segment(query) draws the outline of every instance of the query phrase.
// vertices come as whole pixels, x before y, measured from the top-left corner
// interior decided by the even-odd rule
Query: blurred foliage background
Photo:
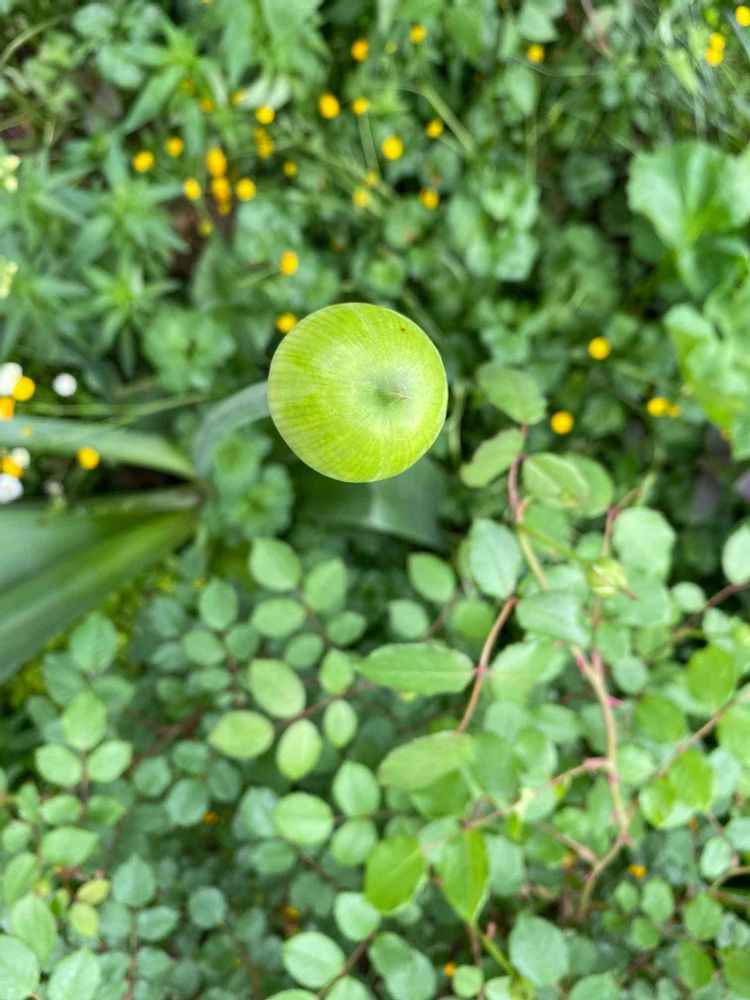
[[[259,1000],[561,997],[583,1000],[749,997],[750,711],[747,707],[750,460],[749,7],[690,0],[216,0],[0,1],[0,596],[2,915],[1,1000]],[[301,468],[268,421],[263,384],[274,348],[303,315],[336,301],[370,301],[401,311],[423,327],[443,355],[451,388],[448,421],[432,453],[402,478],[376,486],[342,487]]]

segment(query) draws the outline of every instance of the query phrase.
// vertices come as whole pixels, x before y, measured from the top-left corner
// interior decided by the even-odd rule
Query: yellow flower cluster
[[[279,262],[279,269],[281,273],[287,276],[290,276],[296,273],[299,265],[298,255],[293,251],[285,251],[281,256]]]
[[[82,469],[89,471],[94,469],[100,464],[101,456],[93,447],[87,446],[82,446],[77,452],[77,460]]]
[[[351,110],[356,116],[360,116],[364,114],[369,110],[370,102],[368,98],[364,97],[358,97],[353,100],[351,104]]]
[[[603,336],[598,336],[589,341],[588,346],[588,354],[595,360],[601,361],[606,359],[611,353],[611,346],[607,338]]]
[[[716,67],[720,65],[724,58],[724,50],[726,45],[726,41],[723,35],[717,32],[713,32],[709,38],[709,43],[705,53],[705,59],[709,66]]]
[[[744,5],[740,5],[735,10],[735,18],[738,25],[742,27],[746,27],[750,26],[750,7]]]
[[[254,138],[257,154],[260,159],[268,159],[272,155],[275,147],[273,140],[265,127],[261,126],[254,129]]]
[[[297,323],[297,318],[295,314],[291,312],[286,312],[279,315],[276,320],[276,329],[283,334],[289,333]]]
[[[433,212],[438,207],[440,200],[440,195],[435,189],[427,188],[420,191],[419,199],[423,207]]]
[[[526,52],[526,56],[529,62],[536,64],[541,64],[545,58],[545,49],[543,45],[534,42],[533,44],[529,45]]]
[[[428,122],[425,128],[425,132],[428,138],[433,139],[438,139],[443,134],[444,128],[444,124],[442,120],[438,118],[435,118]]]
[[[222,215],[228,215],[232,206],[232,184],[227,176],[228,166],[226,155],[220,147],[211,147],[206,154],[205,161],[207,171],[210,177],[210,189],[218,211]],[[248,201],[255,197],[257,191],[255,182],[247,177],[240,177],[235,182],[234,193],[239,201]],[[183,183],[183,193],[189,201],[199,201],[203,195],[203,186],[197,178],[189,177]],[[209,219],[201,218],[198,229],[201,235],[206,236],[214,229]]]
[[[325,93],[319,98],[318,105],[318,109],[321,116],[325,119],[330,120],[336,118],[340,112],[340,102],[332,93]]]
[[[23,374],[23,368],[15,362],[6,362],[0,366],[0,420],[10,420],[14,416],[16,402],[28,402],[35,393],[36,385],[33,379]]]
[[[362,62],[367,59],[369,52],[369,43],[367,39],[363,38],[358,38],[351,44],[350,52],[353,59],[358,62]]]
[[[404,147],[403,142],[398,136],[393,135],[386,138],[381,145],[381,149],[384,157],[389,160],[394,161],[400,159],[403,154]]]
[[[561,410],[554,413],[550,420],[550,428],[556,434],[561,435],[565,435],[571,432],[575,423],[575,419],[572,413],[565,410]]]
[[[409,35],[410,39],[414,45],[418,45],[422,43],[426,37],[426,28],[420,23],[412,25]]]
[[[649,415],[655,418],[660,418],[665,416],[674,417],[678,417],[681,413],[681,407],[677,404],[671,403],[666,397],[660,396],[655,396],[648,400],[646,405],[646,409]]]

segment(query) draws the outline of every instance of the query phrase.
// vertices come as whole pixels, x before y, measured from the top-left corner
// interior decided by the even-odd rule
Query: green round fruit
[[[281,342],[272,360],[268,381],[269,408],[281,436],[301,460],[323,475],[346,482],[367,482],[393,477],[410,467],[429,449],[444,424],[447,404],[447,381],[440,355],[425,333],[407,318],[391,310],[369,304],[351,303],[328,306],[304,318]]]

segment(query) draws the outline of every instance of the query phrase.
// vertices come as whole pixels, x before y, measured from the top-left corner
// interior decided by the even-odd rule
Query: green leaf
[[[50,744],[38,748],[35,752],[35,764],[38,772],[45,780],[62,787],[71,787],[81,780],[83,768],[80,758],[70,750],[62,745]]]
[[[38,960],[32,951],[22,942],[16,938],[0,933],[0,995],[5,1000],[25,1000],[36,988],[39,983],[40,972]]]
[[[254,579],[262,586],[270,590],[282,592],[292,591],[299,584],[301,577],[301,568],[299,560],[293,549],[286,543],[277,539],[267,538],[259,538],[254,541],[249,563],[249,569]]]
[[[49,982],[49,1000],[95,1000],[101,981],[101,970],[98,958],[85,947],[65,956],[56,966]]]
[[[731,697],[735,687],[736,673],[733,657],[720,647],[710,645],[695,652],[691,657],[686,670],[686,679],[688,688],[692,696],[699,702],[714,711],[720,707]]]
[[[30,947],[41,963],[45,963],[53,952],[58,939],[56,922],[48,905],[38,896],[30,894],[25,896],[14,905],[10,915],[10,928],[13,934]]]
[[[297,781],[314,769],[320,757],[322,749],[322,738],[316,725],[310,719],[299,719],[291,724],[283,733],[277,746],[276,763],[279,771],[291,781]]]
[[[213,578],[202,591],[199,601],[199,609],[202,620],[208,627],[217,631],[225,631],[236,621],[238,613],[238,600],[234,588],[226,582],[217,578]]]
[[[743,226],[750,218],[750,200],[740,158],[731,157],[717,147],[689,139],[653,153],[638,153],[632,161],[628,186],[628,199],[631,210],[642,213],[650,220],[663,242],[669,247],[684,247],[695,243],[704,233],[723,232]]]
[[[429,1000],[434,996],[437,984],[433,966],[426,956],[413,948],[397,935],[392,933],[381,933],[375,939],[368,952],[369,957],[376,971],[384,980],[389,995],[395,1000]]]
[[[746,947],[728,949],[723,956],[723,971],[728,986],[738,995],[745,998],[750,997],[750,953]]]
[[[287,718],[301,712],[305,708],[306,696],[304,684],[294,670],[281,660],[259,658],[252,661],[249,670],[249,684],[252,695],[260,708],[277,718]]]
[[[690,935],[698,940],[705,941],[715,938],[720,929],[723,913],[720,903],[706,893],[699,893],[686,903],[683,913],[683,919],[686,929]]]
[[[538,453],[527,458],[523,465],[523,480],[526,490],[544,505],[557,509],[579,508],[584,507],[590,500],[591,489],[586,477],[574,462],[565,457],[550,453]]]
[[[538,682],[550,680],[560,672],[564,665],[566,657],[551,640],[530,640],[505,646],[491,663],[491,671],[488,679],[494,696],[501,700],[524,701]]]
[[[106,706],[92,691],[83,691],[75,697],[66,709],[62,716],[62,727],[65,740],[70,746],[82,751],[90,750],[100,742],[106,730],[107,718]]]
[[[491,403],[518,423],[535,424],[543,419],[546,409],[546,404],[533,377],[527,373],[506,367],[493,360],[482,365],[477,370],[477,376],[480,387]]]
[[[682,754],[671,766],[668,773],[678,801],[691,808],[703,811],[708,810],[714,797],[714,771],[710,763],[699,751],[691,749]]]
[[[586,645],[589,638],[588,633],[581,620],[581,604],[579,599],[573,592],[560,590],[551,590],[544,592],[534,593],[522,599],[516,607],[516,613],[519,623],[524,630],[557,640],[562,640],[581,645]]]
[[[77,667],[83,672],[98,675],[107,669],[113,662],[117,651],[118,641],[118,633],[111,621],[99,612],[92,612],[72,632],[69,643],[70,654]]]
[[[671,566],[672,551],[676,536],[675,531],[660,512],[643,507],[634,507],[621,512],[614,522],[613,543],[626,570],[638,570],[646,576],[664,579],[668,576]]]
[[[409,469],[397,477],[372,483],[360,484],[338,483],[303,468],[295,469],[296,494],[300,499],[299,508],[300,516],[311,521],[317,526],[344,527],[377,532],[405,539],[420,546],[441,550],[445,544],[439,517],[442,498],[445,493],[445,474],[438,464],[426,456]]]
[[[678,968],[680,977],[691,991],[698,991],[709,984],[714,975],[715,967],[709,956],[695,942],[684,940],[679,943],[677,951]]]
[[[436,642],[426,642],[415,644],[386,644],[372,652],[367,658],[357,665],[357,669],[367,678],[377,684],[421,695],[431,695],[443,693],[457,693],[463,690],[472,679],[474,668],[472,663],[466,655]]]
[[[305,608],[295,599],[283,597],[265,599],[256,606],[252,615],[251,624],[264,636],[275,639],[284,638],[299,630],[304,623],[306,616]]]
[[[208,742],[213,748],[231,758],[242,760],[252,759],[261,755],[271,746],[274,738],[273,726],[268,719],[256,712],[241,710],[229,712],[222,716],[210,732]]]
[[[190,895],[188,902],[188,911],[193,924],[205,930],[220,926],[224,922],[227,909],[227,903],[224,894],[218,889],[212,886],[204,886],[193,891]]]
[[[750,581],[750,525],[745,524],[732,533],[725,542],[722,553],[722,566],[725,575],[730,582],[737,585],[743,585]]]
[[[483,488],[508,470],[523,449],[524,438],[521,430],[511,429],[499,433],[494,437],[482,442],[469,462],[462,464],[460,471],[460,476],[465,485],[471,488]]]
[[[364,940],[374,932],[380,924],[381,918],[380,913],[361,893],[351,892],[341,892],[336,895],[334,903],[334,917],[340,933],[349,940],[358,941]]]
[[[190,509],[182,512],[131,519],[126,529],[98,536],[103,524],[97,530],[97,540],[61,557],[56,554],[49,564],[38,567],[31,576],[22,578],[0,595],[0,678],[7,676],[77,617],[100,602],[103,596],[164,556],[188,537],[194,527],[194,513]]]
[[[381,763],[378,770],[378,778],[384,786],[401,791],[414,791],[427,787],[440,778],[459,769],[474,760],[475,748],[473,738],[467,734],[454,732],[440,732],[415,739],[390,751]]]
[[[380,802],[380,789],[373,773],[369,768],[358,762],[347,760],[342,765],[335,776],[332,786],[332,794],[335,802],[347,816],[363,816],[374,812],[378,809]]]
[[[569,994],[569,1000],[619,1000],[620,996],[619,987],[612,974],[608,973],[588,975],[578,981]]]
[[[206,477],[211,469],[215,449],[219,442],[233,433],[269,415],[266,382],[261,382],[243,389],[209,408],[205,414],[193,440],[192,455],[196,470],[200,476]]]
[[[412,586],[422,597],[437,604],[444,604],[451,599],[455,591],[456,585],[455,575],[450,565],[443,560],[429,553],[416,552],[409,555],[407,563],[407,569],[410,582]]]
[[[427,864],[420,845],[416,838],[408,835],[398,835],[379,842],[372,850],[367,859],[365,871],[365,895],[367,900],[381,912],[391,913],[411,900],[427,873]]]
[[[93,447],[105,461],[157,470],[188,479],[193,479],[194,471],[189,459],[168,440],[158,435],[127,429],[112,428],[108,422],[94,422],[75,419],[59,419],[43,417],[24,417],[0,422],[0,448],[10,449],[22,446],[32,452],[73,456],[83,447]]]
[[[293,843],[303,846],[316,846],[325,842],[329,837],[333,829],[333,813],[329,805],[323,800],[307,793],[297,792],[283,797],[275,805],[273,811],[273,822],[281,836]]]
[[[112,782],[121,776],[130,764],[132,757],[132,744],[122,740],[109,740],[99,745],[90,756],[87,762],[86,768],[89,778],[93,781],[104,783]]]
[[[441,888],[448,901],[464,922],[473,926],[487,897],[489,886],[489,860],[484,838],[479,830],[464,830],[458,837],[450,840],[441,853],[437,866],[437,872],[441,880]]]
[[[356,713],[350,704],[342,699],[337,699],[327,706],[323,716],[323,731],[328,742],[333,746],[339,748],[346,746],[353,738],[357,730],[359,721]]]
[[[647,694],[638,702],[635,712],[635,720],[638,727],[646,737],[656,743],[665,744],[671,744],[681,740],[687,731],[686,720],[680,707],[661,694]]]
[[[321,988],[342,972],[344,967],[345,955],[334,940],[321,933],[312,931],[297,934],[285,942],[283,949],[283,960],[285,968],[292,978],[301,984],[316,989]]]
[[[90,831],[70,826],[64,826],[48,832],[42,837],[41,846],[42,855],[48,863],[75,867],[87,860],[97,847],[97,836]]]
[[[745,763],[750,763],[750,708],[744,705],[735,705],[726,712],[719,722],[717,731],[720,745],[739,761]]]
[[[136,907],[143,907],[151,901],[156,893],[157,888],[155,875],[152,866],[134,853],[130,858],[116,869],[112,878],[112,893],[115,900],[126,905]]]
[[[326,614],[339,609],[343,606],[345,600],[347,587],[347,571],[343,560],[337,558],[318,563],[306,576],[303,587],[303,593],[305,604],[318,614]]]
[[[488,519],[481,518],[474,521],[468,536],[468,563],[471,574],[480,590],[487,595],[505,599],[512,594],[518,580],[523,562],[521,551],[513,533],[507,528]]]
[[[3,897],[6,907],[10,907],[19,899],[31,890],[39,875],[39,863],[36,856],[28,852],[24,852],[13,857],[5,866],[3,878]]]
[[[539,988],[551,986],[567,975],[569,970],[569,959],[568,948],[565,938],[559,929],[544,919],[522,913],[517,919],[509,938],[510,960],[517,970]]]
[[[201,821],[209,805],[209,798],[206,786],[202,780],[187,778],[176,782],[171,789],[166,800],[166,806],[169,817],[174,825],[180,827],[194,826]]]

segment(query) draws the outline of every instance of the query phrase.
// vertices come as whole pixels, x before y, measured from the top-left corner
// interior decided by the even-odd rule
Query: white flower
[[[19,479],[7,474],[0,473],[0,505],[11,503],[23,495],[23,486]]]
[[[63,486],[59,481],[53,480],[47,480],[44,484],[45,493],[52,497],[58,497],[63,495]]]
[[[30,454],[28,450],[21,447],[10,450],[9,457],[23,469],[29,468],[30,460]]]
[[[20,365],[14,362],[8,362],[0,365],[0,396],[12,396],[14,390],[19,379],[21,378],[23,371]]]
[[[61,372],[55,376],[52,382],[53,391],[58,395],[65,398],[73,396],[77,390],[78,383],[76,379],[72,374],[65,372]]]

